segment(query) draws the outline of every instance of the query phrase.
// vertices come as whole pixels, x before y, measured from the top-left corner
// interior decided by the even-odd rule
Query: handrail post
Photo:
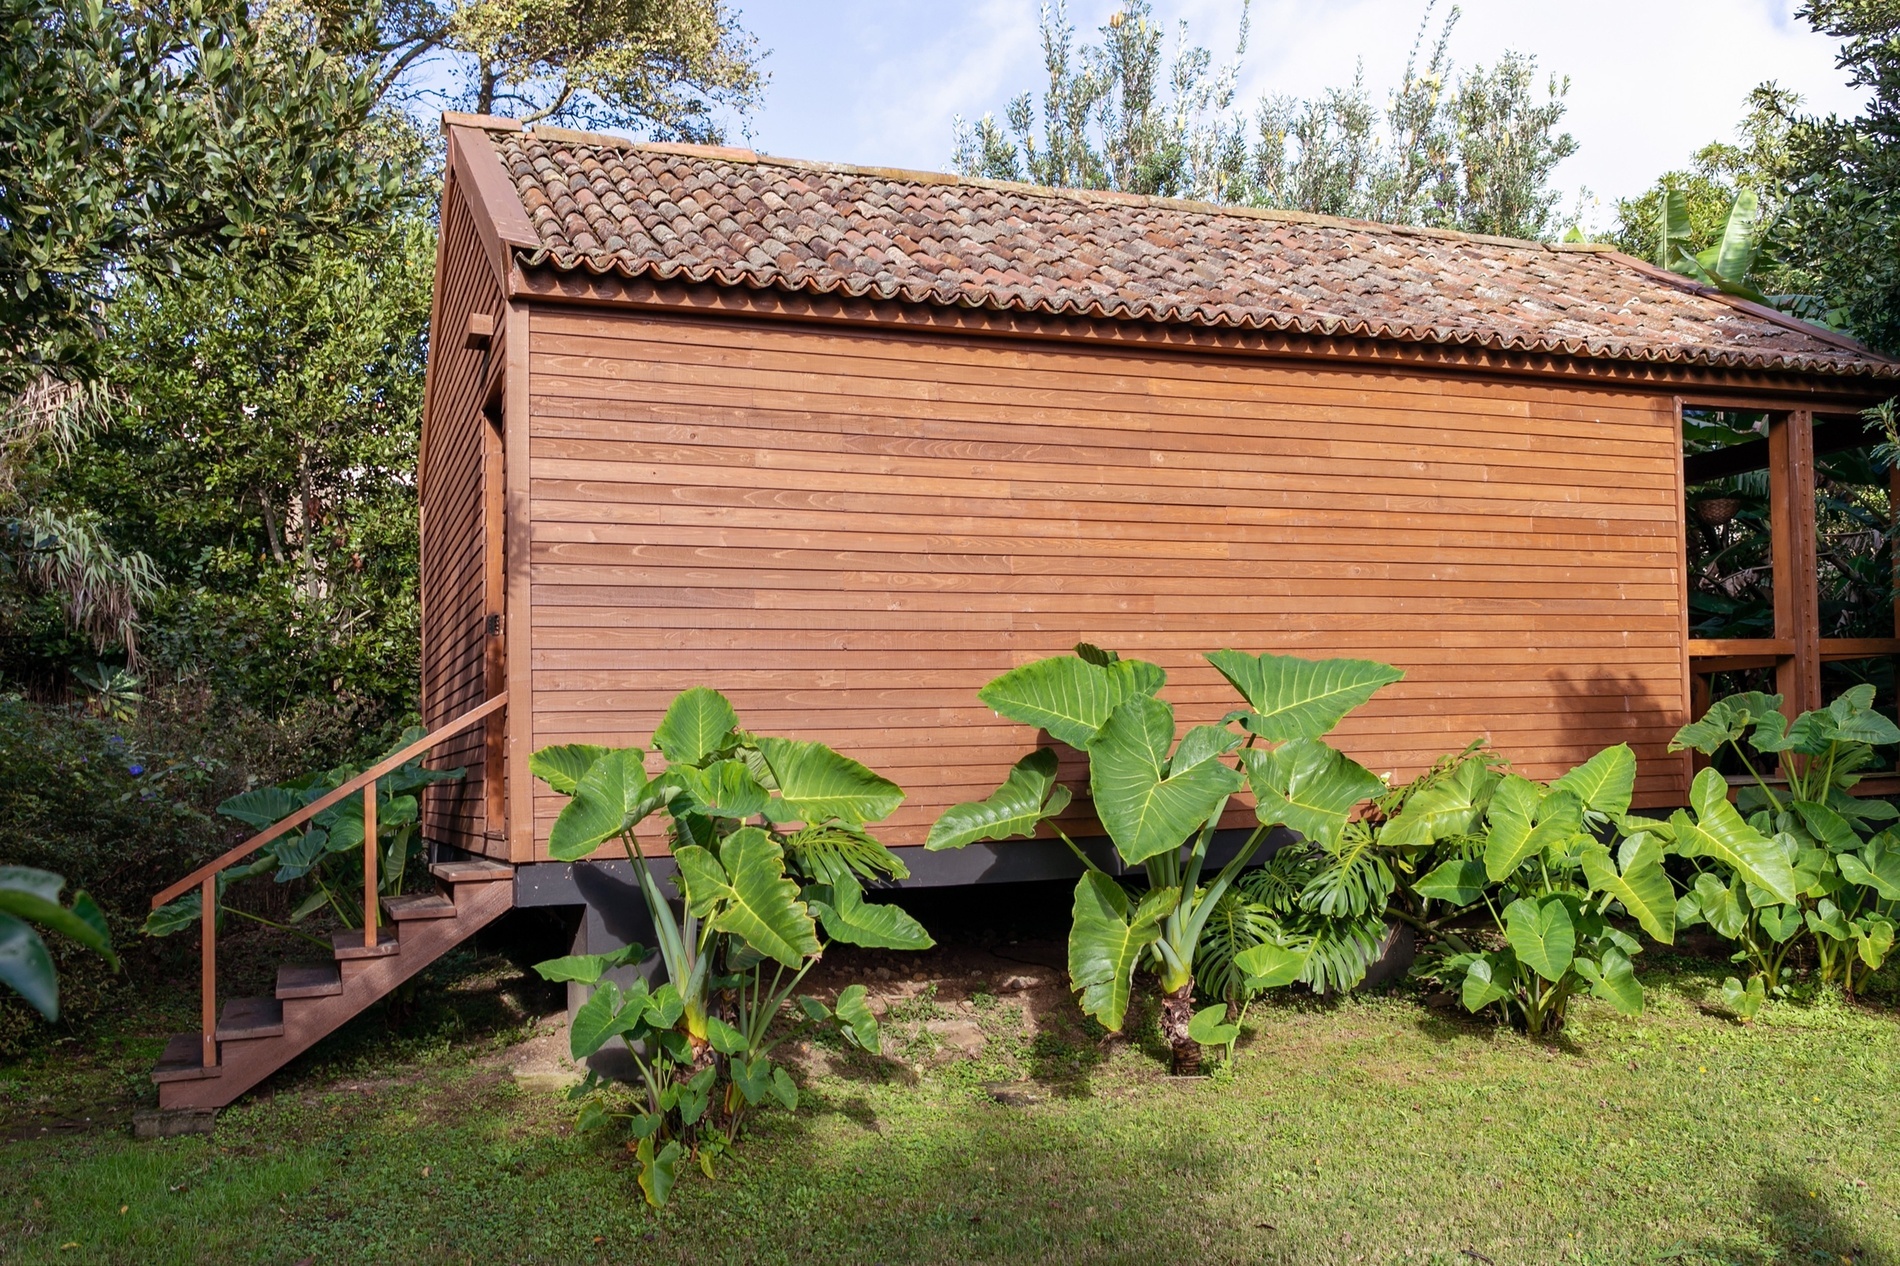
[[[364,895],[364,943],[366,949],[375,949],[378,938],[378,887],[377,864],[378,853],[376,803],[376,780],[372,780],[364,789],[363,815],[365,888]]]
[[[204,879],[201,888],[201,1029],[202,1038],[201,1057],[202,1066],[207,1069],[218,1067],[218,1058],[216,1031],[217,1020],[216,957],[216,925],[217,905],[216,874]]]

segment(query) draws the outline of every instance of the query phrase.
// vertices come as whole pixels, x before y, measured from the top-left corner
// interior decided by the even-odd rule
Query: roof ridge
[[[712,159],[801,170],[936,185],[962,185],[1048,199],[1141,206],[1192,213],[1314,225],[1445,240],[1583,253],[1610,253],[1614,248],[1600,243],[1559,243],[1419,225],[1408,225],[1268,207],[1213,202],[1115,190],[1046,186],[1024,181],[1009,181],[949,172],[808,159],[772,154],[747,148],[677,142],[640,141],[617,135],[581,131],[541,124],[510,127],[495,126],[494,130],[522,131],[524,138],[539,137],[569,144],[590,144],[630,151]]]

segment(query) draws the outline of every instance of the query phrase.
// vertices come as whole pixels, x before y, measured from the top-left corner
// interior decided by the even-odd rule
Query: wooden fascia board
[[[450,171],[459,175],[463,196],[481,238],[499,289],[506,297],[514,288],[513,252],[516,248],[537,249],[541,244],[511,179],[506,175],[487,132],[470,127],[452,125],[447,128]]]
[[[1320,361],[1502,379],[1681,394],[1700,404],[1760,408],[1795,405],[1844,409],[1862,409],[1900,392],[1900,382],[1887,386],[1847,376],[1749,370],[1496,350],[1478,346],[1214,328],[915,304],[625,278],[539,268],[517,269],[511,297],[557,304],[693,316],[784,320],[829,327],[848,325],[891,331],[1059,341],[1085,345],[1241,355],[1251,360]]]

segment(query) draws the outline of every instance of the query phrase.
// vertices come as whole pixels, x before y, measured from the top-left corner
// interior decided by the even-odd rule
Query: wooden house
[[[431,838],[518,865],[540,861],[557,801],[527,773],[526,753],[551,742],[643,743],[674,692],[715,684],[756,730],[823,739],[904,784],[910,799],[882,833],[892,845],[916,845],[942,808],[993,789],[1027,737],[978,703],[976,688],[1008,667],[1089,641],[1161,663],[1186,722],[1217,718],[1232,698],[1200,654],[1214,648],[1380,658],[1407,675],[1344,725],[1341,744],[1370,768],[1406,774],[1482,735],[1533,775],[1550,775],[1619,740],[1639,753],[1641,805],[1682,803],[1690,767],[1664,749],[1691,712],[1694,673],[1747,656],[1780,663],[1794,703],[1818,698],[1822,643],[1814,623],[1811,488],[1817,414],[1847,415],[1891,394],[1898,367],[1844,338],[1595,245],[1541,244],[1253,210],[767,158],[745,150],[649,145],[490,118],[452,116],[422,462],[425,710],[434,725],[503,690],[507,717],[444,759],[483,771],[432,804]],[[1787,504],[1785,602],[1773,642],[1694,646],[1687,637],[1682,409],[1702,405],[1769,410],[1775,483]]]
[[[1006,668],[1089,641],[1161,664],[1184,723],[1217,719],[1233,700],[1201,654],[1216,648],[1383,659],[1407,675],[1346,721],[1336,741],[1365,765],[1403,776],[1483,735],[1531,776],[1549,776],[1619,740],[1639,755],[1638,804],[1659,809],[1685,800],[1691,766],[1665,750],[1712,670],[1772,665],[1793,708],[1820,702],[1823,660],[1895,653],[1900,642],[1823,639],[1815,593],[1815,453],[1867,443],[1856,412],[1894,393],[1900,367],[1842,337],[1593,244],[1544,244],[1266,211],[777,159],[740,149],[651,145],[492,118],[450,115],[420,468],[424,709],[437,763],[470,775],[430,790],[423,825],[456,889],[431,946],[513,904],[587,904],[594,948],[638,902],[609,872],[548,862],[545,841],[560,802],[530,775],[527,755],[555,743],[645,744],[670,697],[693,684],[721,688],[751,729],[825,741],[903,784],[909,800],[878,834],[895,847],[918,845],[943,808],[990,791],[1031,737],[983,708],[976,690]],[[1774,636],[1701,644],[1688,636],[1684,480],[1765,467],[1771,474]],[[277,1012],[278,1048],[220,1075],[209,956],[204,1031],[174,1050],[168,1104],[223,1102],[417,964],[370,941],[322,1021]],[[921,883],[1063,874],[1067,853],[1021,841],[915,858]],[[1684,467],[1684,409],[1762,410],[1763,435]]]

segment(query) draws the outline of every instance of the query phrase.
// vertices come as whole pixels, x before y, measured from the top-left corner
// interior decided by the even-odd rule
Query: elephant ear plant
[[[1782,696],[1749,692],[1716,701],[1702,718],[1679,731],[1670,747],[1735,761],[1749,778],[1730,808],[1727,780],[1712,767],[1697,775],[1697,807],[1707,806],[1700,825],[1677,819],[1650,828],[1676,837],[1681,854],[1692,859],[1698,871],[1678,907],[1682,923],[1706,923],[1721,936],[1740,943],[1734,961],[1749,965],[1750,980],[1726,980],[1723,994],[1743,1019],[1750,1020],[1766,999],[1784,992],[1787,960],[1797,945],[1811,949],[1818,979],[1853,993],[1866,975],[1878,969],[1891,953],[1900,919],[1900,830],[1885,825],[1900,816],[1892,804],[1853,793],[1879,747],[1900,744],[1900,727],[1873,709],[1874,686],[1864,684],[1789,723],[1781,712]]]
[[[607,955],[570,956],[538,965],[543,977],[593,986],[571,1029],[571,1052],[581,1060],[624,1038],[640,1080],[634,1107],[617,1113],[604,1107],[595,1078],[582,1086],[582,1125],[625,1121],[648,1201],[663,1204],[681,1161],[690,1155],[710,1177],[716,1156],[735,1142],[748,1110],[771,1101],[795,1107],[796,1085],[769,1054],[785,1038],[812,1025],[835,1026],[847,1043],[876,1051],[879,1032],[861,984],[846,987],[833,1005],[794,992],[831,942],[920,951],[933,941],[904,910],[865,899],[864,880],[907,877],[905,865],[866,830],[900,806],[905,794],[896,785],[821,743],[748,734],[724,695],[698,687],[676,697],[652,737],[664,771],[649,777],[645,749],[570,745],[545,748],[531,756],[532,772],[569,800],[550,831],[549,854],[561,861],[580,861],[615,839],[625,851],[653,922],[666,981],[655,988],[643,979],[623,988],[606,976],[647,957],[639,946]],[[635,828],[655,813],[665,817],[676,870],[677,906]]]
[[[1640,1014],[1644,998],[1631,961],[1642,945],[1606,917],[1618,907],[1655,940],[1672,944],[1676,925],[1676,893],[1663,867],[1664,839],[1650,830],[1630,833],[1614,851],[1601,837],[1629,813],[1637,764],[1628,745],[1606,748],[1550,785],[1487,769],[1442,784],[1437,794],[1417,798],[1392,822],[1385,835],[1396,845],[1447,844],[1452,855],[1411,884],[1411,896],[1442,944],[1449,949],[1422,973],[1458,991],[1467,1010],[1495,1007],[1537,1037],[1562,1029],[1571,998],[1586,990],[1628,1016]],[[1479,948],[1457,930],[1479,913],[1489,916],[1495,938],[1494,948]]]
[[[1192,1030],[1196,954],[1205,924],[1272,829],[1285,825],[1325,848],[1336,842],[1356,805],[1383,789],[1383,781],[1321,740],[1343,717],[1403,674],[1387,665],[1358,660],[1318,660],[1221,650],[1206,657],[1246,702],[1217,723],[1192,726],[1177,741],[1174,709],[1157,696],[1167,680],[1162,668],[1083,644],[1074,655],[1042,659],[1014,669],[986,685],[978,695],[992,709],[1088,756],[1092,807],[1123,868],[1141,868],[1147,885],[1135,893],[1080,848],[1054,820],[1069,804],[1069,791],[1056,783],[1057,752],[1044,746],[1021,759],[994,795],[950,808],[934,825],[925,847],[935,850],[1032,835],[1046,823],[1086,868],[1075,888],[1068,971],[1084,1010],[1113,1032],[1123,1027],[1137,968],[1146,964],[1160,980],[1163,1029],[1177,1073],[1198,1070],[1202,1047]],[[1211,879],[1206,874],[1210,846],[1230,798],[1251,786],[1258,824]],[[1242,979],[1282,982],[1283,963],[1263,961],[1288,952],[1270,945]]]

